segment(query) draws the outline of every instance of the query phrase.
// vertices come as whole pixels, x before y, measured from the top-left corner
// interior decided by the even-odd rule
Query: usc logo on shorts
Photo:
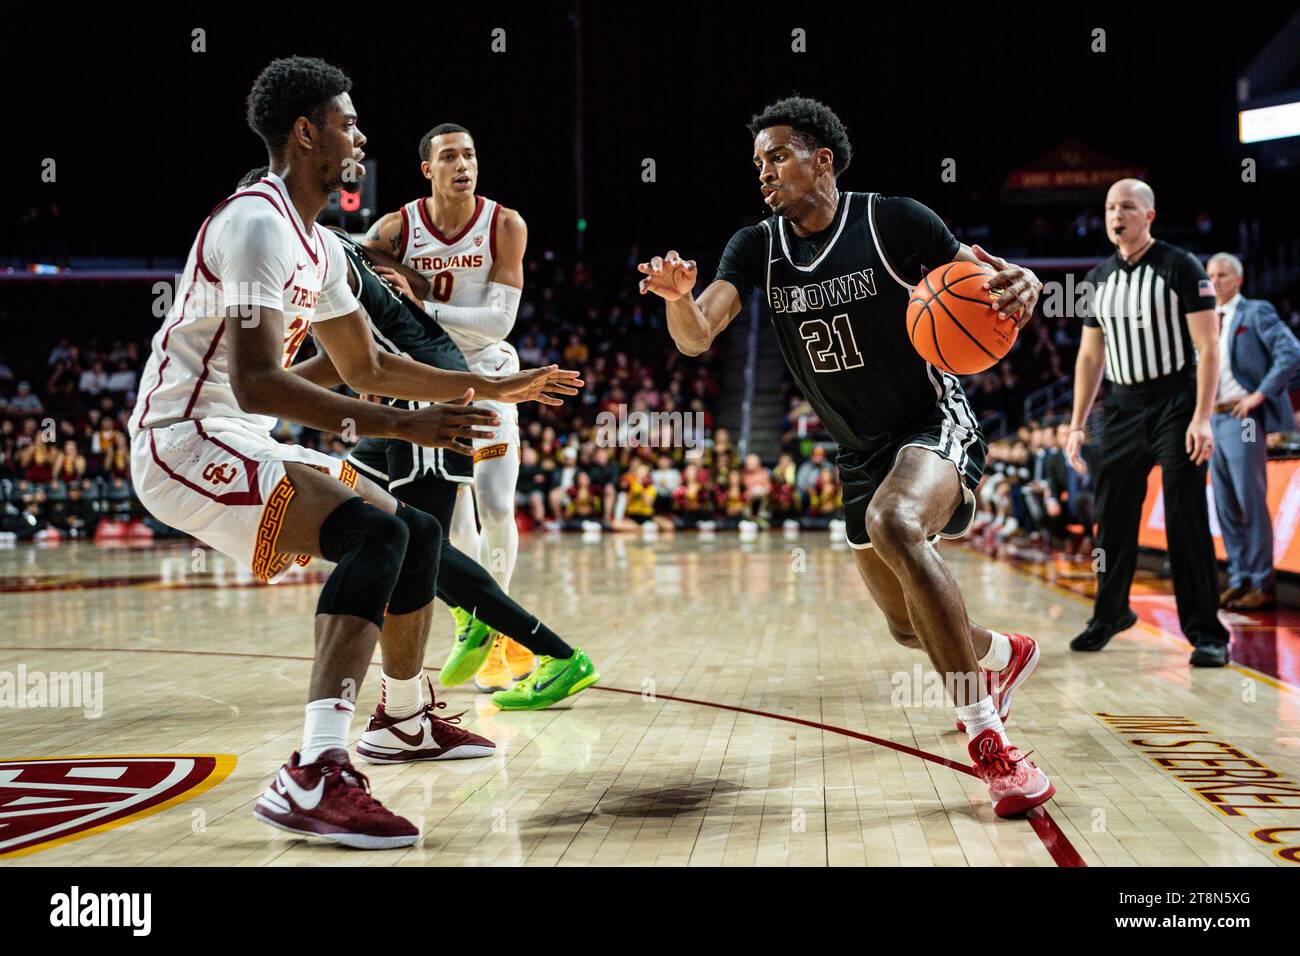
[[[204,479],[214,484],[221,485],[229,484],[237,476],[238,472],[234,465],[227,463],[210,463],[204,470],[202,474]]]

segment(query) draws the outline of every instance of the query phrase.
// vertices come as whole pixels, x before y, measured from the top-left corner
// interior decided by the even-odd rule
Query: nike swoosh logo
[[[502,363],[497,366],[495,370],[500,371],[507,363],[508,359],[502,361]]]
[[[297,264],[297,270],[302,270],[306,268],[306,264],[305,263],[301,263]]]
[[[279,781],[283,790],[297,806],[304,810],[310,811],[317,807],[323,795],[324,789],[324,779],[319,780],[315,788],[311,790],[307,790],[297,785],[289,775],[282,769],[279,775]]]
[[[426,738],[425,728],[422,723],[418,734],[409,734],[402,731],[398,730],[396,726],[392,726],[385,728],[399,740],[411,747],[416,748],[420,747],[424,743]],[[441,749],[431,734],[428,735],[429,741],[435,749]]]
[[[563,669],[544,682],[538,681],[534,686],[535,691],[543,691],[557,680],[564,673]]]

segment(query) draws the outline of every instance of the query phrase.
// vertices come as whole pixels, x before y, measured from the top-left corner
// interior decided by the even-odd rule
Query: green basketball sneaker
[[[453,687],[468,681],[480,669],[492,648],[496,633],[488,626],[463,609],[456,607],[450,609],[457,622],[456,638],[442,667],[439,676],[440,683],[445,687]]]
[[[535,672],[508,690],[496,692],[492,696],[493,703],[502,710],[534,710],[543,709],[579,692],[596,683],[600,676],[589,657],[579,648],[574,648],[574,654],[568,659],[559,659],[543,655]]]

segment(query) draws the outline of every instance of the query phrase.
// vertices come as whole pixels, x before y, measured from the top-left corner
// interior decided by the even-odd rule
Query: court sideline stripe
[[[751,715],[799,725],[856,739],[922,759],[971,776],[977,776],[971,767],[938,755],[885,739],[825,723],[738,706],[665,694],[656,694],[655,698]],[[42,646],[0,646],[0,651],[61,651],[83,653],[120,653],[165,654],[188,656],[230,656],[248,658],[310,662],[314,659],[308,656],[184,649]],[[1044,806],[1038,806],[1027,815],[1028,822],[1056,864],[1062,867],[1087,867],[1086,863]],[[595,684],[589,689],[641,697],[642,691]],[[424,671],[438,671],[438,667],[425,667]],[[370,667],[378,666],[378,662],[371,662]]]

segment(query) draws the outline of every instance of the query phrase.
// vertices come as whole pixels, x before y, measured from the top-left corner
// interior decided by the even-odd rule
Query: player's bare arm
[[[1005,260],[991,254],[978,245],[972,247],[962,244],[954,260],[975,262],[991,266],[996,272],[982,284],[986,290],[1002,290],[995,304],[996,310],[1009,318],[1014,318],[1018,329],[1023,327],[1032,316],[1043,287],[1042,283],[1032,271],[1024,267],[1009,263]]]
[[[444,402],[457,398],[470,388],[478,398],[513,403],[532,401],[550,405],[562,405],[565,397],[575,395],[584,383],[577,371],[560,369],[554,365],[498,378],[479,374],[438,369],[403,356],[382,352],[375,346],[373,335],[358,312],[347,316],[314,323],[313,332],[345,383],[356,392],[417,401]]]
[[[427,297],[431,286],[424,277],[401,262],[402,229],[400,212],[393,212],[384,215],[374,223],[361,242],[378,271],[380,267],[403,276],[419,298]]]
[[[358,435],[394,438],[463,450],[474,438],[491,433],[484,430],[498,421],[492,412],[470,407],[434,405],[413,412],[361,401],[336,394],[284,369],[281,364],[283,317],[281,310],[258,308],[250,315],[234,309],[226,317],[226,328],[230,343],[230,383],[241,408],[247,412],[283,418],[329,433],[337,433],[345,420],[352,420]]]
[[[516,289],[522,289],[524,276],[523,264],[527,245],[527,226],[521,215],[515,210],[501,206],[497,226],[497,250],[488,278],[489,283],[500,283]]]
[[[639,284],[640,294],[654,293],[665,300],[668,328],[675,344],[681,353],[692,356],[702,354],[741,310],[742,303],[735,287],[725,280],[714,280],[696,300],[691,294],[699,276],[695,260],[683,260],[674,249],[665,256],[655,256],[648,262],[638,264],[637,269],[644,275]]]

